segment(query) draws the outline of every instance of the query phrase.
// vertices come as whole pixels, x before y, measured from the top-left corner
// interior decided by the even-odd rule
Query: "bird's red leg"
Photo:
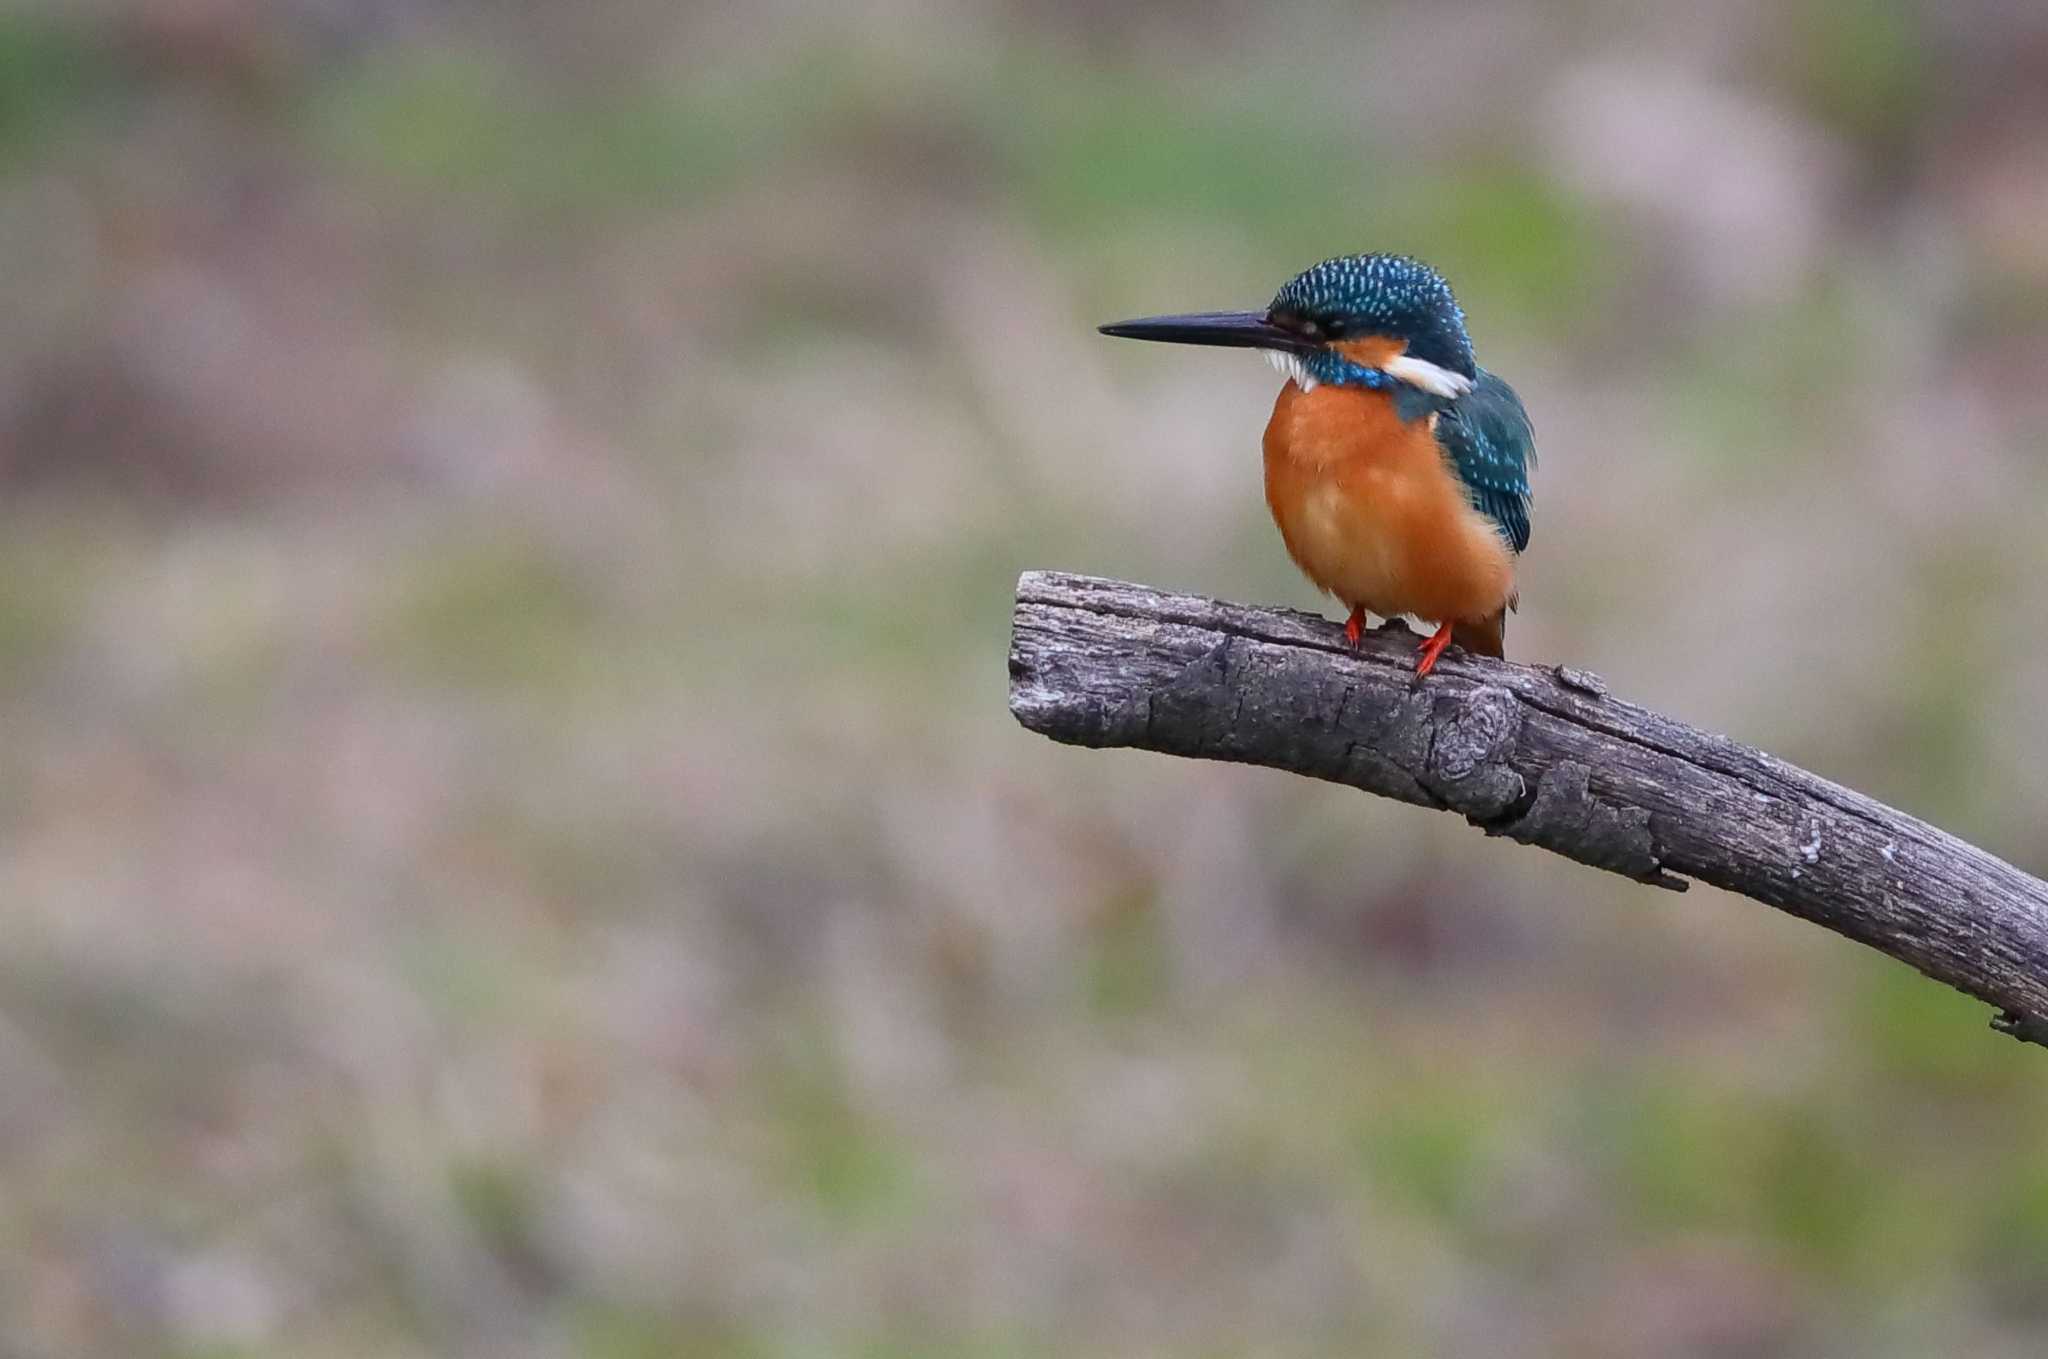
[[[1361,608],[1355,606],[1351,609],[1345,625],[1345,636],[1350,646],[1355,649],[1361,644],[1366,616]]]
[[[1429,674],[1438,659],[1452,640],[1453,624],[1446,620],[1420,648],[1415,672],[1418,678]]]

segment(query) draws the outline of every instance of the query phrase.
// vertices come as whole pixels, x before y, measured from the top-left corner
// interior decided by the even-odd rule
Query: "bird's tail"
[[[1504,659],[1504,629],[1507,609],[1503,608],[1487,618],[1479,620],[1461,620],[1454,624],[1452,641],[1471,653]]]

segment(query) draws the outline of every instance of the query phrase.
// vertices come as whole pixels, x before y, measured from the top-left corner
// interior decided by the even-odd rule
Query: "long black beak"
[[[1264,312],[1210,312],[1144,318],[1102,325],[1099,332],[1114,337],[1191,344],[1264,349],[1301,354],[1313,353],[1319,346],[1301,334],[1274,324]]]

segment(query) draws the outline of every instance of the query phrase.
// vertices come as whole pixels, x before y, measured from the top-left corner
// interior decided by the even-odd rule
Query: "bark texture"
[[[1036,571],[1020,578],[1013,618],[1010,708],[1022,725],[1062,742],[1267,765],[1459,815],[1479,827],[1654,886],[1682,890],[1693,877],[1781,909],[1875,948],[1998,1008],[1994,1028],[2048,1046],[2048,884],[1916,818],[1755,749],[1611,697],[1599,677],[1565,667],[1543,668],[1449,652],[1425,681],[1411,674],[1416,636],[1398,622],[1378,629],[1354,653],[1332,621],[1292,611],[1251,608],[1104,579]]]

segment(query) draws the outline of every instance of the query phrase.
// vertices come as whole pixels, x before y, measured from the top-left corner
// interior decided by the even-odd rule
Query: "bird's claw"
[[[1430,673],[1439,658],[1451,643],[1453,625],[1446,621],[1423,644],[1419,651],[1415,672],[1417,678],[1425,677]]]

